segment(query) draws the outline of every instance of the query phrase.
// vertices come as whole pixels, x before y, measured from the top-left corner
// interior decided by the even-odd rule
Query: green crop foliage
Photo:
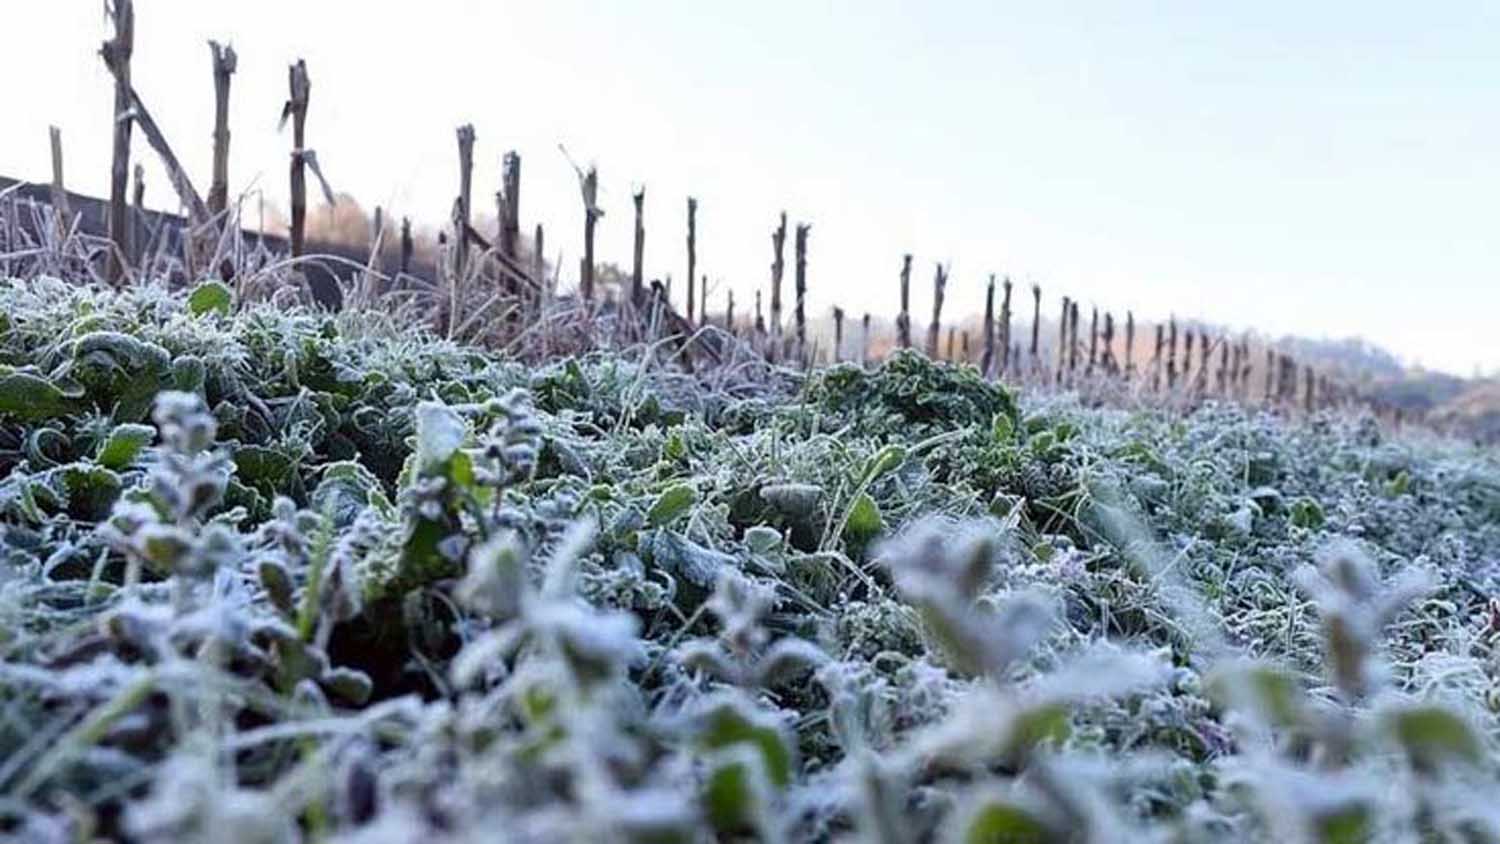
[[[1423,436],[1391,438],[1365,417],[1328,415],[1300,424],[1213,402],[1186,412],[1084,406],[1067,395],[1015,391],[905,352],[875,367],[768,373],[755,382],[678,369],[639,349],[604,350],[536,365],[391,326],[368,312],[333,314],[242,301],[224,285],[115,291],[34,278],[0,286],[0,838],[24,840],[357,841],[427,840],[1231,842],[1500,841],[1500,753],[1500,460],[1494,452]]]

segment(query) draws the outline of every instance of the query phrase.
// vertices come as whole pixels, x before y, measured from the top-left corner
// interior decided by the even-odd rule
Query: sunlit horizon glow
[[[811,223],[809,310],[894,315],[901,253],[917,255],[913,310],[926,317],[933,262],[951,263],[948,314],[977,312],[989,273],[1042,284],[1049,303],[1061,295],[1146,318],[1184,317],[1306,338],[1363,336],[1414,364],[1462,375],[1500,369],[1493,326],[1500,311],[1500,255],[1490,218],[1500,189],[1500,122],[1491,103],[1500,74],[1498,11],[1482,4],[1157,4],[1148,12],[1113,3],[761,4],[428,1],[419,6],[346,2],[138,0],[134,82],[202,191],[207,191],[213,99],[207,39],[230,40],[240,56],[232,94],[231,192],[260,189],[268,202],[285,207],[288,136],[276,132],[289,61],[306,58],[313,83],[308,138],[335,189],[436,226],[445,218],[458,182],[454,126],[476,126],[475,207],[489,210],[505,149],[523,155],[522,227],[541,221],[570,281],[581,249],[581,213],[575,176],[557,146],[599,166],[604,210],[597,250],[602,260],[629,263],[632,186],[647,186],[648,274],[684,276],[685,196],[699,197],[699,265],[720,292],[732,286],[743,313],[767,279],[775,214]],[[49,178],[47,125],[62,127],[69,189],[107,194],[111,82],[95,51],[108,32],[98,0],[61,0],[10,9],[0,69],[10,82],[7,131],[0,134],[0,174],[42,182]],[[137,132],[132,154],[148,166],[148,204],[172,207],[165,175]]]

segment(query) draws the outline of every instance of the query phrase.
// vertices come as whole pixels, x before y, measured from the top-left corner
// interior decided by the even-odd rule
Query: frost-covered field
[[[848,366],[725,389],[712,373],[673,373],[632,351],[531,366],[387,327],[373,314],[324,315],[234,303],[223,288],[112,293],[50,281],[14,282],[0,293],[0,833],[24,841],[769,841],[1500,841],[1500,721],[1500,458],[1442,442],[1389,439],[1371,422],[1333,416],[1296,424],[1213,404],[1187,415],[1084,408],[1065,397],[1013,395],[967,371],[901,354],[869,373]]]

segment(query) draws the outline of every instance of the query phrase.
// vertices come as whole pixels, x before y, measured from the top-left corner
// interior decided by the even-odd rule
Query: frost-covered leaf
[[[693,507],[697,500],[696,490],[689,484],[676,484],[663,491],[657,498],[647,513],[647,524],[653,527],[666,527]]]
[[[216,281],[207,281],[199,284],[189,295],[187,302],[189,312],[196,316],[212,313],[223,316],[229,314],[232,306],[232,291],[223,283]]]
[[[149,426],[138,424],[124,424],[115,427],[99,447],[95,457],[96,461],[104,467],[118,471],[127,468],[155,438],[155,430]]]

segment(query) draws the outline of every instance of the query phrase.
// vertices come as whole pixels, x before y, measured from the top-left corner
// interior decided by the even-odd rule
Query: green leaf
[[[115,427],[98,449],[95,459],[100,465],[113,470],[126,469],[155,438],[155,429],[149,426],[140,424],[124,424]]]
[[[907,452],[905,448],[897,444],[888,444],[868,459],[863,474],[863,483],[869,484],[883,475],[900,467],[907,457]]]
[[[216,281],[207,281],[198,285],[188,297],[188,309],[195,317],[210,313],[216,313],[220,315],[229,315],[232,304],[232,291],[223,283]]]
[[[992,420],[991,431],[993,440],[998,443],[1007,443],[1013,439],[1015,431],[1015,423],[1009,414],[997,413]]]
[[[1321,505],[1316,501],[1310,498],[1302,497],[1293,502],[1290,508],[1290,518],[1291,524],[1297,527],[1310,530],[1317,530],[1325,524],[1326,518]]]
[[[733,834],[752,828],[759,808],[756,790],[752,780],[754,773],[747,762],[736,759],[723,761],[713,768],[708,777],[702,799],[704,812],[710,824],[720,833]]]
[[[269,447],[253,445],[235,447],[232,455],[237,477],[247,485],[266,489],[278,493],[284,493],[297,467],[292,458],[281,452]]]
[[[697,491],[689,484],[677,484],[669,488],[659,495],[647,514],[648,524],[653,527],[661,527],[667,525],[686,512],[697,502]]]
[[[1207,688],[1210,698],[1221,707],[1249,710],[1270,725],[1285,728],[1296,726],[1303,721],[1304,698],[1296,679],[1289,673],[1267,664],[1246,663],[1215,674],[1210,680]]]
[[[116,473],[105,467],[83,463],[73,463],[60,469],[64,489],[67,495],[67,506],[69,514],[76,520],[97,522],[106,519],[123,488],[123,482]]]
[[[866,493],[861,493],[851,505],[845,527],[845,536],[856,541],[868,539],[878,534],[884,525],[882,515],[874,499]]]
[[[1062,840],[1034,811],[1006,798],[993,797],[987,799],[975,808],[962,824],[959,839],[966,844],[1044,844]]]
[[[790,784],[795,766],[793,750],[782,731],[773,719],[746,705],[731,699],[720,702],[709,711],[704,729],[698,735],[699,745],[708,750],[719,750],[738,744],[744,744],[756,750],[764,763],[766,776],[775,787],[782,788]]]
[[[66,392],[51,381],[35,374],[17,371],[11,371],[0,375],[0,414],[11,415],[25,422],[37,422],[69,415],[80,409],[81,390]]]
[[[1423,772],[1432,772],[1445,761],[1455,759],[1477,764],[1482,759],[1480,744],[1470,725],[1449,709],[1437,705],[1424,704],[1398,708],[1388,713],[1386,719],[1388,728],[1406,753],[1414,768]]]
[[[1342,805],[1318,815],[1311,820],[1316,844],[1364,844],[1373,838],[1373,822],[1371,808],[1363,803],[1357,803],[1353,805]]]

